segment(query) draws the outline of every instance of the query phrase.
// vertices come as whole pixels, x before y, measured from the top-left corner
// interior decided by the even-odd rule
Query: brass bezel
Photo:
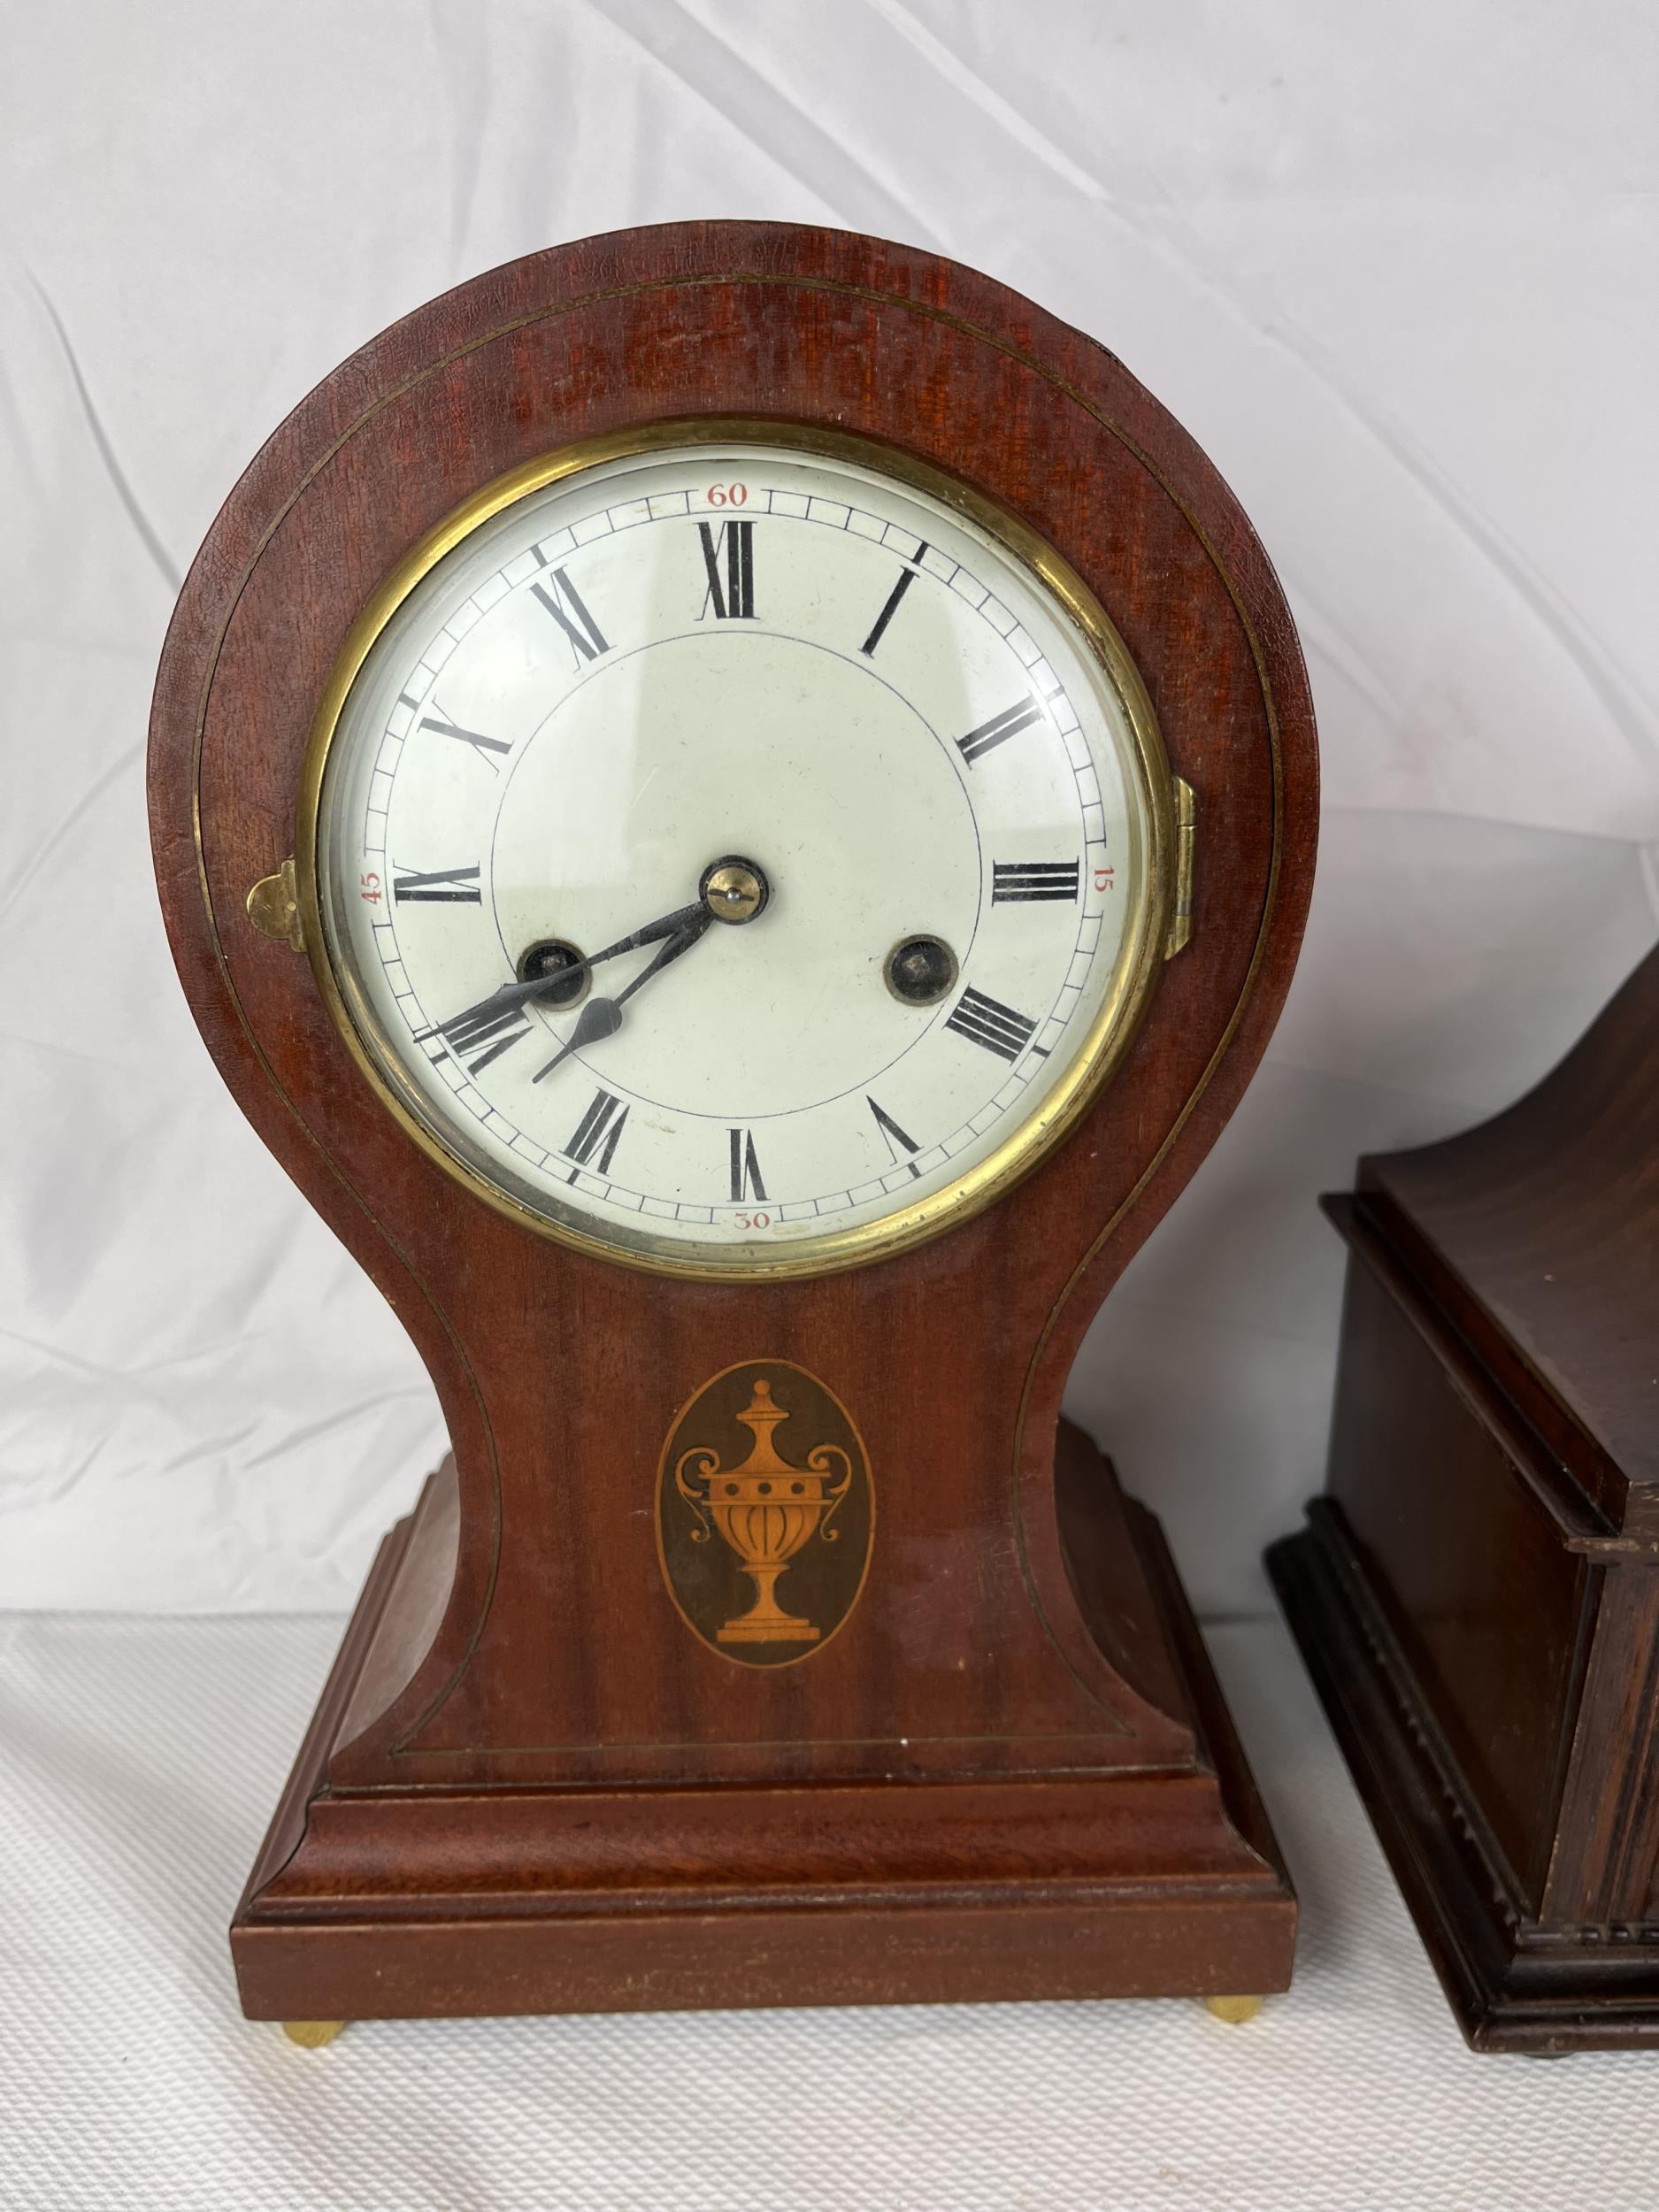
[[[1175,793],[1150,697],[1123,640],[1081,578],[1051,545],[1012,511],[902,448],[855,434],[791,419],[728,416],[664,419],[571,444],[516,467],[478,490],[416,543],[365,603],[331,672],[311,727],[300,775],[295,861],[299,919],[317,987],[356,1064],[401,1128],[425,1154],[486,1204],[532,1232],[614,1263],[666,1277],[738,1283],[828,1274],[873,1263],[942,1234],[1000,1199],[1073,1130],[1128,1048],[1160,976],[1175,902]],[[443,1139],[413,1085],[403,1086],[388,1044],[384,1065],[367,1042],[379,1025],[333,961],[318,879],[322,794],[332,746],[349,691],[380,635],[413,589],[476,528],[520,499],[579,471],[680,445],[766,445],[847,460],[917,488],[964,517],[1034,573],[1082,634],[1122,706],[1133,741],[1128,768],[1142,801],[1147,849],[1133,856],[1129,892],[1141,920],[1126,939],[1110,991],[1071,1068],[1041,1109],[975,1167],[931,1195],[885,1217],[766,1251],[672,1241],[624,1245],[543,1214],[495,1181]]]

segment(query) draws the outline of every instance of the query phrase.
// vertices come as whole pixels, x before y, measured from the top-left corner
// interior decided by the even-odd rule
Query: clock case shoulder
[[[604,1803],[633,1835],[700,1790],[734,1839],[752,1791],[853,1792],[866,1872],[896,1914],[912,1878],[992,1929],[973,1838],[1019,1908],[1080,1939],[1095,1988],[1152,1986],[1114,1964],[1125,1916],[1148,1880],[1172,1916],[1162,1987],[1277,1986],[1287,1973],[1294,1907],[1159,1541],[1084,1441],[1061,1443],[1060,1398],[1074,1353],[1102,1299],[1225,1125],[1271,1031],[1294,963],[1310,886],[1317,795],[1312,707],[1284,595],[1245,517],[1194,442],[1108,352],[989,279],[917,250],[840,233],[763,224],[695,224],[618,234],[527,257],[451,292],[374,340],[296,409],[234,491],[188,578],[158,677],[150,750],[154,851],[169,933],[193,1011],[234,1094],[273,1152],[394,1304],[434,1379],[454,1459],[376,1571],[291,1797],[237,1920],[245,2003],[271,2015],[348,2016],[370,2002],[298,2001],[273,1960],[328,1956],[330,1837],[380,1870],[357,1903],[395,1950],[409,1932],[401,1895],[445,1862],[437,1808],[469,1797],[483,1847],[509,1853],[513,1804]],[[659,419],[734,413],[855,433],[950,472],[1041,533],[1081,574],[1122,634],[1152,696],[1173,771],[1194,790],[1200,828],[1191,944],[1168,964],[1126,1059],[1073,1134],[992,1209],[936,1241],[841,1277],[735,1285],[658,1280],[549,1242],[477,1203],[390,1123],[357,1076],[303,962],[248,922],[247,895],[294,850],[295,800],[312,713],[357,611],[411,545],[492,479],[555,447]],[[800,1665],[748,1669],[695,1645],[664,1592],[649,1542],[649,1476],[676,1410],[712,1375],[743,1357],[797,1359],[857,1418],[881,1498],[881,1548],[850,1627]],[[910,1977],[910,1994],[1038,1993],[1031,1978],[994,1967],[991,1933]],[[752,1947],[686,1936],[702,1959],[674,2001],[742,2001]],[[1001,1858],[1081,1790],[1082,1856]],[[575,1966],[537,1972],[534,2005],[591,2001]],[[1118,1812],[1144,1795],[1147,1856],[1130,1882]],[[760,1871],[793,1910],[812,1887],[805,1862]],[[836,1993],[806,1948],[784,1994]],[[444,1908],[457,1932],[493,1911],[456,1893]],[[588,1939],[567,1917],[553,1948],[570,1960]]]

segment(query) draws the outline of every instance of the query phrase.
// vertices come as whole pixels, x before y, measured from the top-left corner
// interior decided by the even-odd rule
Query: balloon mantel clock
[[[1107,352],[1001,285],[927,254],[823,229],[721,222],[635,230],[531,256],[450,292],[375,339],[301,403],[235,488],[191,571],[164,651],[151,732],[152,823],[162,897],[185,990],[229,1087],[271,1149],[393,1303],[434,1379],[453,1449],[379,1555],[233,1924],[243,2008],[313,2035],[351,2016],[1124,1994],[1253,1998],[1288,1981],[1294,1901],[1157,1527],[1059,1407],[1075,1348],[1109,1287],[1216,1138],[1259,1057],[1288,985],[1310,891],[1317,793],[1312,710],[1288,610],[1248,523],[1192,441]]]

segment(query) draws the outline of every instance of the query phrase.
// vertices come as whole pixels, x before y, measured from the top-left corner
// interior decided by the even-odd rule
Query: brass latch
[[[1164,959],[1171,958],[1187,945],[1192,934],[1195,826],[1195,795],[1191,787],[1179,777],[1172,779],[1175,802],[1175,847],[1176,882],[1175,901],[1164,947]]]
[[[257,881],[246,896],[246,912],[250,924],[264,935],[296,951],[304,950],[304,938],[297,896],[295,862],[291,856],[283,861],[278,872]]]

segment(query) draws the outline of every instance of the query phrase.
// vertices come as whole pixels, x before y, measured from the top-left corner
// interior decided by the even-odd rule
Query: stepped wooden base
[[[1268,1570],[1357,1786],[1460,2025],[1473,2049],[1546,2055],[1579,2049],[1659,2046],[1659,1929],[1556,1925],[1532,1915],[1374,1592],[1340,1506],[1322,1498],[1310,1507],[1310,1528],[1269,1549]]]
[[[1127,1510],[1157,1620],[1202,1740],[1202,1763],[1179,1770],[1084,1770],[945,1781],[331,1791],[324,1779],[328,1755],[410,1535],[403,1521],[383,1545],[231,1932],[243,2010],[252,2018],[303,2021],[573,2011],[1123,1996],[1227,1997],[1287,1987],[1294,1937],[1295,1901],[1156,1522],[1133,1504]]]

